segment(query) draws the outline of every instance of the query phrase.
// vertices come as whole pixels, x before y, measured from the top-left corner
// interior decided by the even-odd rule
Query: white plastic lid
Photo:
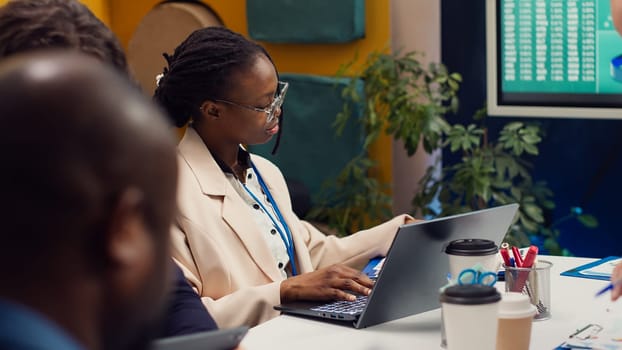
[[[522,318],[536,315],[536,307],[530,303],[528,296],[520,293],[514,292],[507,292],[502,294],[502,298],[499,304],[498,318],[511,319]]]

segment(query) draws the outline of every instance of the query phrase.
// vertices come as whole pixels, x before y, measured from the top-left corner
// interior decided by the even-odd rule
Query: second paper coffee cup
[[[493,241],[484,239],[475,239],[462,239],[451,241],[446,248],[444,252],[448,255],[449,261],[449,267],[452,278],[457,278],[460,272],[477,264],[481,264],[484,270],[496,272],[499,265],[498,253],[498,247]]]
[[[520,293],[508,292],[502,295],[502,299],[499,305],[498,324],[497,343],[496,350],[528,350],[530,344],[532,324],[533,318],[536,313],[536,307],[531,304],[528,296]]]

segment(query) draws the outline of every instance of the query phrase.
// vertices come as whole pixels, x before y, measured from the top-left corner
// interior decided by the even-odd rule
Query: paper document
[[[575,330],[570,330],[570,334],[563,344],[556,349],[581,349],[604,350],[622,350],[622,305],[618,305],[614,303],[605,310],[600,315],[591,317],[591,322],[587,322],[583,325]]]

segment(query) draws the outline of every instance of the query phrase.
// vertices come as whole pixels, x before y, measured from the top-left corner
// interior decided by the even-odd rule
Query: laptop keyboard
[[[356,315],[361,313],[367,304],[368,298],[367,296],[358,296],[355,301],[337,301],[315,307],[311,308],[311,310],[316,311],[333,313],[338,314]]]

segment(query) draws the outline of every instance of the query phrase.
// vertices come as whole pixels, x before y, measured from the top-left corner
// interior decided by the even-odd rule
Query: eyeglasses
[[[275,118],[277,109],[280,109],[283,103],[289,84],[286,82],[279,81],[278,84],[277,91],[273,100],[268,107],[259,107],[247,105],[239,104],[231,101],[219,99],[215,99],[214,101],[220,102],[243,108],[254,111],[259,112],[263,112],[267,114],[266,123],[267,124],[271,123]]]

